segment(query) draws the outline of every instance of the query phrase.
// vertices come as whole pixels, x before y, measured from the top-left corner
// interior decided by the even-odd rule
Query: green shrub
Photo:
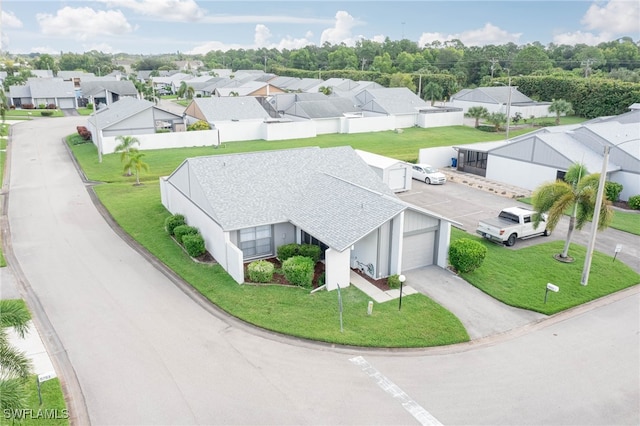
[[[399,275],[397,274],[396,274],[389,276],[387,279],[387,283],[389,287],[393,289],[401,287],[400,286],[400,282]]]
[[[38,109],[44,109],[46,108],[46,104],[38,104]]]
[[[211,127],[208,122],[207,122],[203,120],[200,120],[196,122],[187,126],[187,131],[194,131],[209,130],[212,128]]]
[[[197,228],[184,224],[186,225],[180,225],[175,228],[174,229],[174,236],[177,242],[184,245],[183,238],[187,235],[194,235],[199,233],[199,230]]]
[[[480,267],[487,253],[487,248],[479,242],[466,238],[461,238],[451,243],[449,250],[449,262],[457,271],[465,273],[471,272]]]
[[[165,223],[165,228],[168,234],[173,236],[174,234],[174,229],[178,226],[186,224],[185,218],[183,215],[179,214],[175,214],[166,218]]]
[[[640,195],[635,195],[631,197],[630,197],[628,201],[628,204],[630,208],[636,210],[640,210]]]
[[[282,268],[285,278],[292,284],[307,288],[311,288],[314,275],[315,263],[311,258],[302,256],[294,256],[289,258],[282,263]]]
[[[49,110],[45,110],[40,112],[41,116],[45,117],[52,116],[54,112],[54,111]]]
[[[298,255],[299,251],[299,245],[294,243],[282,245],[277,248],[277,256],[280,261],[283,262],[292,257]]]
[[[185,249],[189,255],[194,258],[203,255],[205,252],[205,243],[202,236],[199,232],[194,234],[187,234],[182,237],[182,241]]]
[[[250,263],[247,268],[248,272],[249,279],[254,282],[266,283],[271,282],[274,272],[275,268],[273,263],[263,260],[258,260]]]
[[[321,249],[319,246],[311,244],[303,244],[299,246],[298,255],[308,257],[312,259],[316,264],[320,260],[321,256]]]
[[[605,184],[605,192],[607,200],[614,202],[619,200],[619,196],[623,189],[623,185],[616,182],[607,181]]]

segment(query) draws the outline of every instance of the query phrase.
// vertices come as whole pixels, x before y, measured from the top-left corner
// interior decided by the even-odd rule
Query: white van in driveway
[[[416,164],[412,166],[412,175],[413,179],[419,180],[424,182],[428,184],[444,184],[446,181],[446,176],[431,166],[427,164]]]

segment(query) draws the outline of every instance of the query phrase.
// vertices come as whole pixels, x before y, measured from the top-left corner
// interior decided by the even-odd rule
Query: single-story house
[[[562,178],[570,166],[576,163],[584,163],[590,173],[600,173],[603,165],[605,147],[609,148],[609,160],[607,166],[607,179],[622,184],[624,188],[619,197],[624,200],[634,195],[640,194],[640,110],[633,110],[622,115],[594,119],[581,124],[543,128],[506,141],[502,141],[456,146],[458,170],[480,175],[499,182],[507,182],[526,189],[533,190],[543,183]]]
[[[266,82],[252,80],[252,81],[245,82],[233,88],[230,84],[223,87],[217,87],[214,92],[215,96],[223,97],[234,96],[245,96],[262,97],[274,95],[280,93],[284,93],[284,90],[281,89]]]
[[[196,98],[189,104],[185,110],[189,124],[195,121],[202,120],[208,122],[211,126],[215,127],[216,123],[231,121],[252,121],[263,122],[271,117],[255,97],[233,97],[220,97]]]
[[[50,79],[40,78],[33,78],[28,81],[26,85],[20,85],[10,86],[9,91],[9,96],[10,104],[20,109],[24,104],[31,104],[37,107],[42,104],[46,105],[53,104],[58,108],[65,109],[74,109],[78,107],[75,88],[73,82],[67,81],[63,81],[57,78]]]
[[[110,105],[125,97],[138,98],[138,92],[132,81],[126,80],[116,81],[118,80],[96,80],[92,81],[83,81],[80,86],[82,98],[91,103],[98,104]]]
[[[403,192],[411,189],[412,177],[412,168],[411,164],[392,158],[361,150],[355,149],[356,153],[365,161],[392,191],[396,192]]]
[[[446,268],[451,221],[400,200],[350,146],[322,149],[317,147],[188,158],[169,176],[160,179],[161,202],[172,214],[183,214],[188,224],[197,227],[203,235],[207,250],[238,283],[244,283],[244,263],[252,260],[276,256],[278,246],[291,243],[307,243],[319,245],[323,249],[327,289],[331,290],[349,285],[351,268],[361,268],[372,277],[381,278],[407,270],[433,264]]]
[[[450,100],[444,104],[447,106],[461,108],[466,115],[469,108],[478,106],[486,108],[489,113],[499,112],[506,114],[508,111],[510,118],[520,113],[523,119],[528,119],[531,117],[551,117],[556,115],[548,110],[551,102],[536,102],[519,91],[516,86],[496,86],[494,87],[480,87],[473,89],[464,89],[451,96]]]
[[[157,130],[163,129],[173,131],[184,131],[184,122],[182,116],[160,109],[152,102],[135,98],[123,98],[118,101],[102,108],[91,115],[87,121],[87,127],[92,133],[92,137],[96,138],[100,130],[102,137],[119,136],[132,136],[146,134],[155,134]]]

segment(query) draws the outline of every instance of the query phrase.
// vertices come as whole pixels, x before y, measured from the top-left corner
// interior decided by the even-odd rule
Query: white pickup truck
[[[543,215],[542,219],[537,229],[533,229],[533,217],[534,211],[519,207],[511,207],[502,210],[498,216],[494,218],[490,218],[479,221],[476,232],[483,237],[495,242],[504,244],[508,246],[513,246],[517,239],[524,239],[540,235],[549,236],[552,232],[546,228],[546,223],[547,215]]]

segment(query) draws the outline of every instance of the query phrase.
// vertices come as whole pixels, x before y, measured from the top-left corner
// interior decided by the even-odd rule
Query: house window
[[[273,253],[272,248],[272,232],[270,224],[256,227],[241,229],[239,232],[239,248],[242,250],[244,258],[250,258],[270,255]]]

